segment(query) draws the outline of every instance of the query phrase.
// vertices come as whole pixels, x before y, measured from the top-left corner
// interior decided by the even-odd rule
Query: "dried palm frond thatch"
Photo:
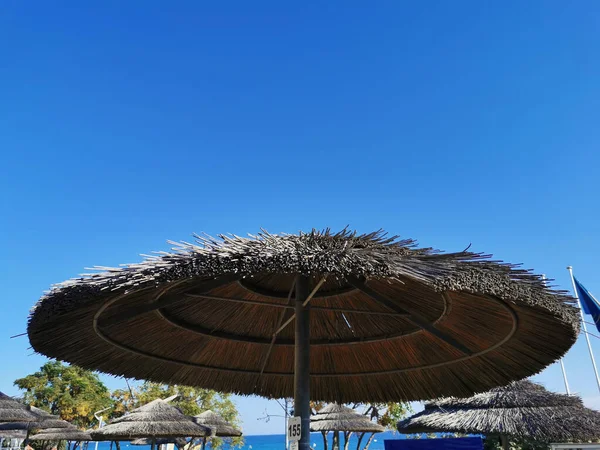
[[[198,424],[208,428],[211,430],[210,436],[205,436],[202,442],[201,449],[204,450],[206,446],[207,438],[215,436],[220,437],[237,437],[242,435],[241,431],[236,429],[218,414],[210,410],[208,410],[198,415],[194,416],[194,421]]]
[[[26,439],[27,435],[27,431],[25,430],[0,430],[0,439]]]
[[[211,433],[209,429],[195,423],[192,418],[184,415],[180,411],[163,400],[157,399],[132,411],[128,414],[113,420],[102,428],[92,431],[91,435],[94,440],[130,440],[136,438],[149,438],[153,440],[160,438],[191,437],[201,437]]]
[[[449,398],[427,403],[423,411],[398,423],[398,430],[403,433],[444,432],[454,432],[506,436],[511,438],[530,439],[546,442],[562,442],[595,440],[600,439],[600,413],[584,407],[579,396],[557,394],[548,391],[540,385],[529,381],[521,381],[464,399]]]
[[[41,430],[49,428],[67,428],[73,426],[68,422],[61,419],[57,416],[51,414],[41,409],[34,406],[28,406],[29,413],[32,413],[35,418],[34,420],[9,422],[0,422],[0,430]]]
[[[351,435],[355,433],[359,433],[357,449],[359,447],[366,433],[371,433],[370,442],[376,433],[385,431],[384,427],[376,423],[371,421],[369,417],[362,415],[353,409],[339,404],[334,403],[328,405],[321,409],[315,414],[311,416],[310,427],[311,431],[320,431],[323,436],[324,446],[326,450],[328,446],[327,433],[333,431],[333,448],[341,448],[340,432],[343,432],[344,440],[344,450],[348,449]]]
[[[541,277],[509,264],[492,261],[488,256],[467,251],[446,254],[429,248],[417,248],[413,240],[386,236],[382,231],[363,235],[346,230],[336,233],[329,230],[291,235],[275,235],[264,232],[246,239],[237,236],[197,237],[197,244],[179,243],[173,253],[161,253],[142,262],[117,268],[96,268],[100,271],[58,285],[40,300],[29,317],[28,334],[34,350],[87,368],[134,378],[204,387],[220,391],[280,398],[293,397],[294,363],[293,287],[298,274],[310,277],[311,396],[313,400],[381,402],[427,399],[445,395],[468,396],[536,373],[563,355],[577,339],[580,318],[571,298],[564,292],[546,287]]]
[[[0,423],[5,422],[32,422],[38,420],[38,416],[31,411],[29,407],[14,399],[0,392]]]
[[[35,434],[30,437],[31,440],[60,441],[64,440],[69,441],[92,441],[91,433],[80,430],[74,426],[70,426],[65,428],[51,428],[45,429]]]
[[[242,432],[229,423],[220,415],[210,410],[207,410],[200,414],[193,417],[194,421],[198,424],[211,429],[211,436],[224,437],[234,437],[241,436]]]
[[[184,447],[189,442],[184,438],[161,438],[153,440],[155,445],[175,444],[179,448]],[[148,446],[152,445],[152,439],[144,438],[139,438],[131,441],[130,444],[138,446]]]
[[[376,433],[385,431],[384,427],[370,420],[367,416],[363,415],[352,409],[343,405],[335,404],[329,404],[315,414],[311,416],[311,431],[335,431],[358,432],[372,432]]]

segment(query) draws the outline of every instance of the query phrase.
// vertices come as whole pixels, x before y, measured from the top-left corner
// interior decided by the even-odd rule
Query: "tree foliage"
[[[379,424],[389,430],[395,431],[397,422],[404,418],[408,414],[412,412],[409,404],[405,403],[387,402],[389,403],[375,404],[371,404],[366,412],[370,415],[372,420],[374,420]]]
[[[58,361],[52,361],[43,365],[40,370],[23,378],[18,379],[13,383],[24,391],[24,398],[25,402],[54,414],[82,428],[89,428],[95,421],[94,412],[113,405],[109,391],[96,374],[78,367],[64,364]]]
[[[184,414],[192,416],[199,414],[207,410],[211,410],[219,414],[236,428],[240,428],[240,417],[235,404],[230,395],[210,390],[192,387],[176,385],[168,385],[150,382],[146,382],[131,390],[115,390],[112,396],[114,403],[111,419],[120,416],[127,411],[143,405],[155,399],[163,399],[177,394],[177,399],[172,400],[171,404],[179,408]],[[211,448],[218,448],[224,443],[222,438],[211,438]],[[242,437],[229,439],[234,446],[240,446],[244,443]]]

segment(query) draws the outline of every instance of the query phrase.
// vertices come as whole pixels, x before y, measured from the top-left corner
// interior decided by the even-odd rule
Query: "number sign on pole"
[[[287,435],[290,442],[299,441],[301,436],[301,417],[295,416],[296,417],[291,417],[288,421]]]

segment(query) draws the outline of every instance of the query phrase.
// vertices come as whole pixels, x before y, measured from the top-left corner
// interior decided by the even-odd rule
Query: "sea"
[[[248,435],[244,436],[244,445],[238,450],[285,450],[285,434],[278,435]],[[394,432],[390,431],[376,434],[368,450],[384,450],[384,440],[389,439],[405,439],[404,435]],[[311,433],[311,447],[315,450],[324,450],[323,438],[321,433]],[[131,445],[127,442],[121,442],[121,450],[150,450],[150,446],[135,446]],[[98,450],[117,450],[114,446],[112,448],[109,442],[98,442]],[[353,435],[350,440],[349,450],[356,450],[357,440],[357,436]],[[95,450],[95,442],[90,442],[87,450]],[[222,450],[233,450],[229,445],[223,445]],[[361,444],[361,449],[367,441],[368,435],[366,435]],[[332,449],[331,438],[331,433],[329,433],[329,449]],[[208,444],[206,449],[210,449],[210,444]]]

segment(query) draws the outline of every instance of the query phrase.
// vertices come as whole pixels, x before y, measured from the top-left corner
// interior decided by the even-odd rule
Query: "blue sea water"
[[[285,450],[285,435],[249,435],[244,437],[244,445],[241,450]],[[401,434],[392,432],[384,432],[376,435],[368,450],[384,450],[384,439],[402,439],[405,437]],[[319,433],[311,433],[311,447],[315,450],[324,450],[322,435]],[[150,450],[150,446],[133,446],[126,442],[121,442],[121,450]],[[98,450],[111,450],[110,443],[101,441],[98,445]],[[353,435],[350,440],[349,450],[356,450],[357,440],[357,436]],[[88,450],[95,450],[95,443],[89,443]],[[222,450],[230,450],[229,446],[224,446]],[[329,450],[331,448],[331,432],[330,434]],[[364,437],[362,448],[368,436]],[[208,450],[211,445],[207,445]],[[112,450],[116,450],[113,445]]]

